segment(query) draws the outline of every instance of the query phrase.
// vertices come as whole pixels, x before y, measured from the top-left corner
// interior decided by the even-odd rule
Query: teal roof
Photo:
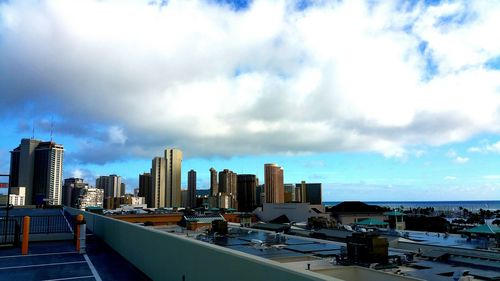
[[[103,210],[103,208],[98,206],[89,206],[87,207],[86,208],[86,209],[93,210]]]
[[[500,234],[500,227],[498,227],[486,224],[483,224],[464,231],[465,232],[480,234]]]
[[[212,221],[217,220],[221,220],[225,221],[224,217],[223,217],[220,215],[187,215],[183,217],[185,217],[186,221],[194,222],[195,221],[199,223],[212,223]]]
[[[394,211],[386,212],[383,213],[383,215],[390,216],[401,216],[405,215],[405,214],[395,210]]]
[[[387,225],[388,223],[372,218],[368,218],[370,219],[367,219],[357,222],[358,225],[367,225],[372,226]]]

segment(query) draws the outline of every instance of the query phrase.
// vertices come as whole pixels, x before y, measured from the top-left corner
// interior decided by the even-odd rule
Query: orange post
[[[83,215],[79,214],[80,215],[77,215],[75,219],[76,223],[75,222],[76,230],[76,251],[79,252],[80,250],[80,230],[81,224],[84,218]]]
[[[25,216],[23,219],[23,229],[22,248],[22,255],[27,255],[28,253],[29,234],[30,224],[30,218],[29,216]]]

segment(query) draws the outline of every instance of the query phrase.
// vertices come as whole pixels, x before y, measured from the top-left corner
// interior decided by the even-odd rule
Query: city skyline
[[[494,1],[349,1],[328,3],[324,1],[157,1],[123,3],[88,0],[71,4],[52,1],[9,1],[0,3],[0,124],[3,136],[0,140],[0,171],[9,172],[9,152],[18,145],[20,138],[52,139],[64,145],[64,178],[77,177],[93,182],[98,176],[116,174],[121,175],[130,193],[139,183],[139,174],[150,171],[151,159],[166,147],[177,147],[183,150],[181,188],[187,188],[187,170],[197,171],[197,189],[209,189],[209,167],[220,171],[228,169],[238,174],[255,174],[263,183],[265,163],[277,163],[285,169],[284,183],[322,182],[324,201],[361,200],[484,200],[500,197],[500,40],[497,35],[500,4]]]

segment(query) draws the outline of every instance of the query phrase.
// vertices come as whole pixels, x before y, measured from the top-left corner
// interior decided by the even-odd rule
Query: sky
[[[55,1],[5,1],[0,1],[0,173],[9,171],[9,151],[16,147],[22,138],[52,139],[65,147],[64,177],[82,177],[92,184],[99,175],[117,174],[123,177],[129,191],[138,186],[138,174],[149,171],[152,157],[163,155],[164,148],[175,147],[183,151],[183,188],[187,183],[187,170],[194,169],[198,174],[198,188],[208,188],[209,168],[230,169],[238,173],[256,174],[262,181],[264,163],[277,163],[284,168],[285,183],[322,182],[324,201],[360,200],[367,201],[424,200],[500,200],[500,190],[500,5],[500,1],[415,1],[199,0],[139,1],[107,0]]]

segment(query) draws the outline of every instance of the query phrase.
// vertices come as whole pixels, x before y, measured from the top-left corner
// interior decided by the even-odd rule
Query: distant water
[[[402,205],[405,209],[416,208],[421,207],[419,208],[433,207],[437,211],[458,211],[460,207],[466,208],[470,211],[478,211],[479,209],[490,210],[492,211],[500,209],[500,200],[486,200],[484,201],[363,201],[363,202],[371,205],[375,205],[388,207],[393,208],[400,208]],[[327,201],[322,204],[328,206],[334,206],[342,202],[332,201]]]

